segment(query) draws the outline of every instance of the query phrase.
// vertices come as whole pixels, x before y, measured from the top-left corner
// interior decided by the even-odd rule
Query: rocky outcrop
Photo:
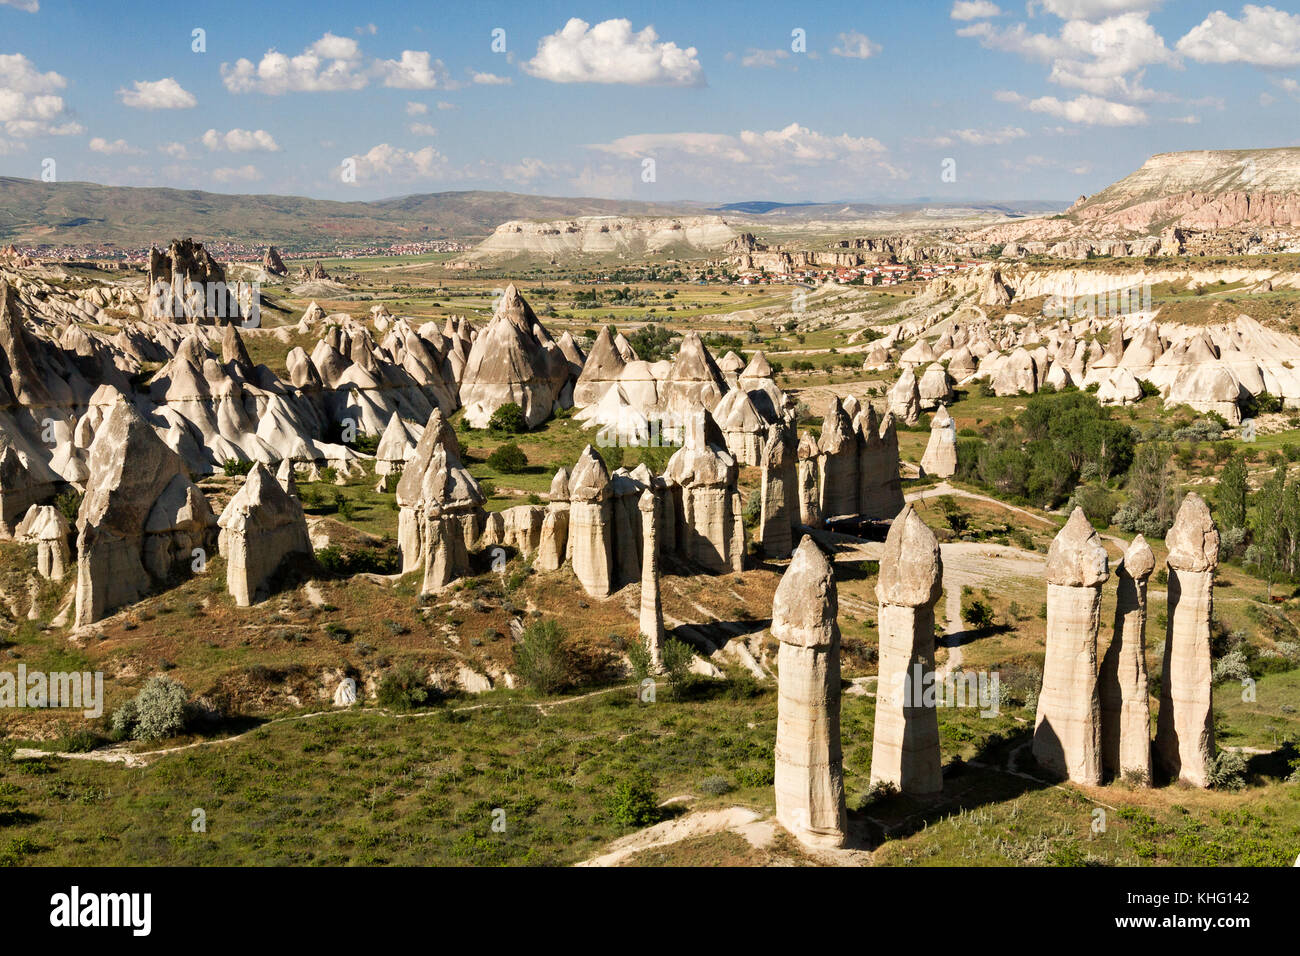
[[[783,559],[790,556],[793,546],[793,529],[800,521],[797,482],[797,445],[792,428],[774,424],[769,426],[762,453],[760,487],[760,515],[758,531],[758,544],[768,558]]]
[[[1219,555],[1219,536],[1207,505],[1198,494],[1187,494],[1166,537],[1169,574],[1167,628],[1155,746],[1155,760],[1168,777],[1206,788],[1215,751],[1212,705],[1212,665],[1210,640],[1213,611],[1212,586]]]
[[[899,470],[899,450],[894,416],[888,412],[878,427],[875,408],[869,404],[856,420],[859,434],[859,488],[858,511],[860,516],[875,520],[893,519],[903,508],[904,501]]]
[[[502,405],[513,403],[519,406],[529,427],[540,425],[557,409],[569,378],[568,361],[512,283],[507,287],[491,321],[473,342],[460,383],[460,400],[472,427],[485,428],[493,413]]]
[[[641,532],[643,547],[641,563],[641,589],[639,613],[639,625],[640,633],[647,643],[652,669],[658,671],[662,669],[665,634],[660,592],[658,541],[658,498],[652,490],[648,488],[639,495],[638,506],[642,519]]]
[[[931,794],[943,789],[937,713],[934,697],[926,694],[927,682],[934,677],[935,637],[934,607],[942,591],[942,565],[937,538],[909,505],[894,521],[885,542],[876,591],[878,600],[879,662],[870,783],[890,783],[906,794]]]
[[[568,470],[560,467],[553,479],[534,565],[538,571],[556,571],[565,563],[568,544],[569,514]]]
[[[1099,697],[1101,706],[1103,771],[1111,777],[1126,777],[1149,785],[1152,778],[1149,689],[1147,672],[1145,635],[1147,602],[1147,580],[1155,565],[1154,555],[1143,537],[1138,534],[1115,569],[1118,585],[1113,638],[1102,660],[1099,678]]]
[[[182,460],[164,444],[152,428],[126,400],[113,404],[95,435],[89,458],[90,479],[77,519],[78,580],[76,594],[75,626],[86,626],[166,585],[191,567],[195,549],[208,550],[215,522],[205,497],[190,480]]]
[[[820,488],[819,511],[825,521],[859,514],[859,475],[860,459],[857,435],[849,416],[844,410],[839,397],[834,397],[823,421],[822,430],[818,445],[820,472]]]
[[[272,245],[268,247],[263,259],[262,267],[268,274],[281,277],[287,275],[289,271],[276,247]]]
[[[246,607],[265,599],[275,578],[287,561],[294,556],[310,556],[313,552],[301,503],[285,490],[265,466],[257,464],[249,473],[242,487],[231,499],[218,520],[220,549],[227,562],[227,587],[237,606]]]
[[[911,368],[904,368],[899,378],[890,390],[888,398],[888,409],[895,419],[909,426],[917,424],[920,416],[920,396],[918,382]]]
[[[164,321],[196,323],[226,323],[242,321],[244,313],[240,306],[238,287],[227,285],[225,271],[197,241],[187,239],[173,239],[166,253],[151,247],[147,274],[148,290],[147,316]]]
[[[806,432],[800,435],[797,447],[797,490],[799,510],[799,521],[801,525],[812,528],[822,527],[822,518],[820,508],[820,471],[817,442]]]
[[[600,598],[608,597],[612,593],[614,577],[613,568],[611,478],[603,459],[593,447],[587,445],[570,475],[568,491],[569,499],[569,550],[574,573],[588,595]]]
[[[930,437],[920,465],[922,475],[946,478],[955,474],[957,469],[956,425],[946,407],[940,406],[938,411],[932,416]]]
[[[844,845],[847,826],[840,735],[840,636],[837,620],[838,606],[833,567],[811,538],[805,536],[781,580],[774,597],[771,633],[780,643],[778,655],[778,709],[775,754],[775,794],[777,822],[807,845],[837,847]]]
[[[745,547],[740,496],[737,486],[738,471],[736,461],[723,445],[716,425],[707,411],[700,410],[687,417],[685,443],[668,461],[663,477],[673,498],[678,553],[685,560],[705,570],[718,573],[743,570]]]
[[[1102,779],[1101,734],[1097,644],[1102,584],[1109,578],[1108,556],[1097,534],[1080,508],[1076,508],[1050,547],[1047,562],[1047,634],[1042,685],[1039,696],[1032,751],[1041,769],[1082,784],[1099,785]]]
[[[63,514],[53,505],[32,505],[15,530],[14,539],[27,544],[34,544],[37,548],[36,572],[42,577],[56,581],[61,581],[71,566],[71,553],[69,548],[70,526]]]

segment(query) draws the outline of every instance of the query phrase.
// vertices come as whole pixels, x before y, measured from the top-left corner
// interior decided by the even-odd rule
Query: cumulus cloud
[[[7,6],[31,13],[35,13],[39,11],[39,0],[0,0],[0,6]]]
[[[225,183],[240,182],[252,182],[262,179],[260,171],[254,165],[248,164],[240,167],[221,167],[211,171],[212,178],[219,182]]]
[[[415,122],[408,125],[408,130],[411,134],[421,136],[436,136],[438,131],[435,127],[430,124],[422,122]]]
[[[742,66],[748,68],[774,68],[779,66],[782,60],[788,59],[790,55],[789,51],[782,49],[768,50],[749,48],[741,61]]]
[[[83,133],[85,129],[75,122],[65,121],[65,102],[58,92],[67,86],[65,77],[53,71],[42,73],[22,54],[0,54],[0,120],[9,136],[17,138],[27,138],[44,135],[68,135]]]
[[[89,140],[88,146],[91,151],[107,155],[141,155],[144,151],[132,146],[124,138],[110,141],[102,137],[95,137]]]
[[[182,87],[174,78],[168,77],[155,81],[136,81],[131,89],[122,88],[117,91],[117,96],[124,105],[132,108],[150,110],[175,109],[188,109],[197,106],[197,99]]]
[[[243,57],[232,64],[222,63],[220,70],[224,84],[231,93],[261,92],[272,96],[292,92],[318,92],[362,89],[367,83],[362,56],[356,40],[327,33],[297,56],[290,57],[273,49],[268,50],[257,64]]]
[[[1132,12],[1148,13],[1157,9],[1162,5],[1163,0],[1039,0],[1043,9],[1064,19],[1094,20],[1106,17]]]
[[[512,85],[513,81],[510,77],[506,77],[488,72],[482,72],[471,70],[470,71],[471,81],[477,85]]]
[[[427,146],[415,151],[407,150],[384,143],[377,145],[365,153],[348,157],[355,165],[358,183],[385,179],[397,181],[436,178],[448,172],[446,158],[432,146]]]
[[[832,54],[842,57],[858,59],[866,59],[880,52],[882,47],[869,39],[866,35],[856,31],[840,32],[837,37],[838,43],[830,49]]]
[[[623,158],[678,155],[717,161],[735,166],[770,169],[824,165],[861,166],[873,164],[887,149],[875,138],[823,134],[792,122],[782,129],[763,131],[743,131],[736,135],[695,132],[638,134],[625,136],[608,143],[591,145],[593,149]]]
[[[1202,63],[1243,63],[1266,68],[1282,68],[1300,65],[1300,15],[1288,13],[1269,6],[1248,5],[1243,6],[1241,19],[1234,19],[1221,10],[1216,10],[1178,41],[1176,48],[1182,54]]]
[[[405,108],[406,114],[410,116],[425,115],[429,112],[427,104],[411,101],[407,101]]]
[[[1023,128],[1007,126],[1000,129],[990,130],[966,129],[954,130],[952,135],[958,139],[970,145],[982,146],[987,145],[1003,145],[1028,135]]]
[[[995,4],[986,0],[958,0],[953,5],[950,14],[951,19],[962,21],[967,21],[998,16],[1002,14],[1001,9]]]
[[[439,101],[437,104],[437,109],[441,111],[453,111],[458,109],[458,106],[452,103],[445,101]]]
[[[253,131],[236,128],[223,133],[211,128],[202,135],[201,142],[211,151],[250,152],[260,151],[271,152],[279,151],[280,147],[269,132],[260,129]]]
[[[383,85],[390,88],[424,90],[454,88],[448,72],[442,60],[432,58],[428,51],[403,50],[398,60],[377,60],[374,67],[376,74],[382,79]]]
[[[674,86],[698,86],[704,84],[704,75],[694,47],[680,48],[672,41],[660,41],[652,25],[634,33],[628,19],[609,19],[593,26],[576,17],[570,19],[561,30],[540,40],[535,56],[523,65],[524,71],[537,78],[562,83],[587,82],[591,83]]]
[[[994,95],[999,101],[1014,103],[1028,110],[1061,118],[1073,123],[1088,125],[1115,126],[1128,126],[1144,124],[1149,120],[1145,111],[1138,107],[1106,100],[1096,96],[1082,95],[1072,100],[1061,100],[1050,95],[1031,99],[1011,91],[1000,91]]]
[[[184,143],[172,141],[162,144],[157,147],[158,151],[172,158],[180,160],[189,159],[189,154],[188,149]]]

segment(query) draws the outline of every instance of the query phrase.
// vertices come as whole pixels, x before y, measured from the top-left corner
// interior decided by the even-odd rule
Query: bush
[[[656,823],[661,816],[652,781],[644,771],[638,771],[630,777],[618,782],[609,798],[608,807],[611,816],[616,823],[630,827],[643,827]]]
[[[644,635],[639,635],[636,639],[627,646],[626,650],[631,670],[631,675],[634,681],[639,682],[651,675],[652,665],[652,657],[649,645],[649,639]]]
[[[189,692],[183,685],[168,677],[159,675],[150,678],[136,697],[121,706],[112,714],[111,725],[113,735],[118,739],[154,740],[177,736],[185,730],[189,713]]]
[[[1093,484],[1079,485],[1064,510],[1070,514],[1075,506],[1081,508],[1090,522],[1096,527],[1105,528],[1110,525],[1118,508],[1115,497],[1103,486]]]
[[[1215,684],[1226,681],[1239,682],[1250,678],[1251,674],[1246,656],[1242,649],[1238,647],[1228,652],[1214,664],[1212,680]]]
[[[422,674],[413,666],[407,665],[386,672],[382,679],[377,692],[377,700],[380,707],[399,712],[405,712],[425,705],[431,701],[433,694]]]
[[[520,406],[514,402],[504,404],[496,409],[490,417],[488,426],[490,431],[508,434],[522,434],[528,430],[526,419]]]
[[[1209,770],[1209,784],[1212,789],[1234,791],[1244,788],[1247,765],[1245,756],[1238,751],[1221,750],[1214,759]]]
[[[54,503],[59,512],[63,515],[70,525],[75,525],[83,497],[82,493],[70,489],[57,496]]]
[[[663,662],[672,694],[676,697],[680,696],[690,672],[690,666],[693,659],[693,651],[690,646],[675,638],[670,638],[665,644],[663,650]]]
[[[224,474],[229,477],[245,476],[252,470],[254,463],[252,460],[241,461],[236,459],[226,459],[222,464]]]
[[[569,661],[563,646],[566,632],[554,620],[538,620],[529,624],[520,637],[514,649],[515,669],[525,684],[542,694],[554,693],[566,685],[569,678]]]
[[[733,789],[730,783],[723,776],[710,776],[701,781],[698,788],[702,794],[709,796],[720,796],[729,792]]]
[[[963,618],[974,630],[984,630],[992,626],[994,619],[994,612],[988,604],[979,600],[975,600],[963,609]]]
[[[524,452],[513,441],[497,447],[488,457],[487,464],[494,470],[503,474],[518,474],[526,468],[528,461]]]

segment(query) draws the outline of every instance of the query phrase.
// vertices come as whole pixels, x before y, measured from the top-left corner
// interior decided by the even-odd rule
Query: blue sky
[[[884,3],[463,3],[225,2],[186,4],[165,17],[156,3],[0,0],[0,174],[37,178],[50,158],[58,179],[359,199],[468,188],[658,200],[744,200],[1073,199],[1127,174],[1152,153],[1182,149],[1297,145],[1300,141],[1300,9],[1277,4],[1224,5],[1193,0],[1065,0]]]

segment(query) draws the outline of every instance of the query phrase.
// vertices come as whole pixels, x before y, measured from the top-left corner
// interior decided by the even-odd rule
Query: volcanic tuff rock
[[[957,471],[956,425],[946,407],[941,406],[932,418],[930,437],[920,464],[921,472],[925,475],[931,475],[939,477],[951,477]]]
[[[461,379],[460,396],[468,420],[477,428],[486,427],[494,411],[504,404],[515,403],[521,408],[528,426],[535,427],[547,419],[560,405],[561,395],[569,378],[569,362],[512,283],[507,288],[490,323],[474,341]]]
[[[1215,749],[1212,707],[1213,697],[1210,638],[1213,615],[1213,578],[1219,556],[1219,535],[1206,503],[1198,494],[1187,494],[1166,537],[1169,570],[1167,632],[1163,664],[1160,703],[1154,749],[1156,761],[1168,776],[1202,787],[1208,786]]]
[[[935,635],[934,606],[942,592],[942,563],[937,538],[908,504],[892,523],[882,554],[877,588],[880,647],[871,771],[871,783],[890,782],[902,792],[921,795],[942,790],[942,775],[937,714],[933,698],[926,704],[925,684],[934,676]]]
[[[1107,552],[1081,509],[1076,508],[1050,547],[1047,562],[1047,644],[1032,747],[1034,757],[1042,768],[1076,782],[1094,785],[1101,783],[1101,735],[1097,659],[1097,641],[1102,585],[1109,576]]]
[[[285,561],[293,555],[309,556],[313,553],[301,504],[296,497],[291,496],[262,464],[257,464],[250,471],[241,489],[232,497],[218,520],[220,551],[227,561],[227,586],[237,606],[245,607],[266,598],[273,579]]]
[[[1118,588],[1113,637],[1102,661],[1099,679],[1099,694],[1101,706],[1103,771],[1115,777],[1133,776],[1149,784],[1152,778],[1149,694],[1145,638],[1147,599],[1147,580],[1155,565],[1154,555],[1142,535],[1137,535],[1116,569]]]
[[[194,549],[209,549],[215,522],[206,499],[190,480],[182,460],[163,443],[152,428],[127,401],[120,401],[110,409],[90,448],[90,478],[77,520],[78,574],[75,621],[78,627],[96,622],[117,608],[134,602],[190,567]]]
[[[840,634],[837,622],[838,604],[833,568],[811,537],[804,537],[774,593],[771,633],[780,643],[778,655],[778,712],[775,751],[775,792],[777,821],[803,842],[813,846],[842,847],[847,833],[840,735]]]

